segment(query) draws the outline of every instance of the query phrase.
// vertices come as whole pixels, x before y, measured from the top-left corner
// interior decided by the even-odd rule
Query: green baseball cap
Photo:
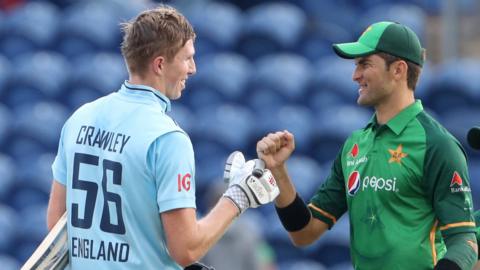
[[[387,53],[415,63],[422,67],[424,62],[424,51],[416,34],[411,29],[404,25],[392,22],[379,22],[371,25],[367,28],[356,42],[333,44],[333,49],[340,57],[349,59],[366,56],[376,53],[381,52]]]

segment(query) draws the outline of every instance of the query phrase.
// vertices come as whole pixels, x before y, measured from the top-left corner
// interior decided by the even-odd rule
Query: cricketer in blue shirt
[[[195,176],[194,153],[189,136],[166,114],[170,109],[170,101],[180,97],[189,76],[195,74],[194,47],[195,34],[191,25],[183,15],[169,6],[163,5],[157,8],[145,11],[129,22],[123,24],[124,37],[122,44],[122,52],[130,75],[118,91],[81,106],[66,122],[62,130],[57,155],[52,167],[54,179],[47,214],[49,230],[66,210],[69,252],[69,269],[121,270],[126,269],[182,269],[199,260],[220,238],[238,214],[252,206],[248,200],[246,192],[231,184],[217,204],[204,218],[197,220],[195,198]],[[275,183],[272,176],[263,180]]]

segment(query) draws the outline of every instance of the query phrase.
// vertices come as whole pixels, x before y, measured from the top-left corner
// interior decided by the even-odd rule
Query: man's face
[[[359,96],[357,100],[357,103],[362,106],[370,106],[375,107],[382,104],[382,102],[387,101],[393,90],[392,84],[393,77],[387,69],[384,59],[375,54],[369,56],[357,58],[355,60],[356,67],[353,76],[353,80],[359,84]]]
[[[177,99],[181,97],[181,93],[185,88],[188,77],[196,73],[196,66],[194,60],[195,48],[194,50],[193,40],[188,40],[185,44],[171,60],[165,62],[165,94],[169,99],[173,100]]]

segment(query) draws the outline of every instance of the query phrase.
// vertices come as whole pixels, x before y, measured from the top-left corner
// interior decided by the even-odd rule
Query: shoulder
[[[442,160],[449,163],[456,162],[466,163],[466,152],[458,140],[438,122],[425,112],[421,112],[417,117],[417,119],[424,131],[426,150],[426,162],[435,160],[438,162]]]
[[[446,150],[463,150],[463,148],[457,139],[445,128],[437,121],[426,112],[421,112],[417,117],[418,121],[422,127],[425,133],[425,137],[427,145],[427,148],[441,149]]]
[[[193,147],[191,141],[189,137],[186,133],[181,130],[176,130],[164,134],[157,137],[150,147],[157,152],[161,149],[161,153],[165,156],[177,155],[178,154],[184,155],[188,155],[193,152]]]

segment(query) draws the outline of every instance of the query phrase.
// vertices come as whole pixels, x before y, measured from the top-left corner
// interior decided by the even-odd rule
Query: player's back
[[[70,255],[70,264],[73,269],[135,269],[181,269],[168,255],[157,204],[157,187],[147,163],[147,154],[149,147],[156,138],[173,131],[183,132],[164,112],[169,101],[157,96],[144,96],[155,94],[124,90],[124,87],[119,91],[82,106],[69,118],[62,131],[63,157],[67,191],[68,228]]]

